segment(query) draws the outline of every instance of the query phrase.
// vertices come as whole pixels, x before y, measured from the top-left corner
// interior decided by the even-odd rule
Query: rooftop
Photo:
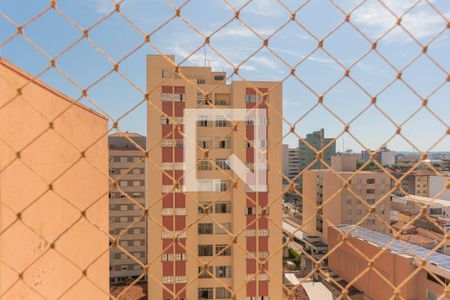
[[[447,278],[450,278],[450,256],[432,251],[423,247],[404,241],[400,241],[390,236],[355,225],[341,225],[343,226],[338,226],[339,230],[348,234],[353,237],[366,242],[378,248],[385,248],[386,251],[402,256],[412,258],[416,266],[420,267],[423,259],[427,259],[427,268],[431,271],[435,272]]]
[[[142,135],[137,133],[131,132],[126,132],[122,133],[118,132],[110,135],[112,137],[145,137]]]
[[[436,204],[445,207],[450,207],[450,201],[446,200],[433,198],[415,195],[409,195],[407,196],[393,196],[392,199],[393,201],[402,202],[412,201],[428,205],[432,204]]]

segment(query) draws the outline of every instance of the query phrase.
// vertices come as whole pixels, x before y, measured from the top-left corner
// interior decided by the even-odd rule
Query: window
[[[215,75],[214,78],[214,80],[219,81],[223,81],[225,79],[223,75]]]
[[[201,117],[200,115],[200,120],[198,122],[198,127],[212,127],[212,122],[208,120],[208,117],[203,115]]]
[[[199,223],[198,226],[198,234],[213,234],[213,224],[211,223]]]
[[[217,98],[217,97],[216,95],[215,104],[215,105],[220,106],[226,106],[230,105],[230,101],[227,99],[221,98]]]
[[[226,138],[222,139],[219,138],[216,144],[217,144],[217,148],[222,149],[229,149],[231,146],[231,140],[230,138]]]
[[[202,214],[208,212],[206,211],[211,212],[212,212],[212,207],[209,207],[209,206],[211,202],[207,202],[203,203],[199,203],[201,204],[198,206],[198,214]]]
[[[217,184],[216,189],[216,190],[221,192],[229,190],[231,185],[229,181],[221,181]]]
[[[164,284],[168,284],[173,283],[173,276],[163,276],[162,279],[161,283],[162,282]]]
[[[245,102],[247,103],[251,103],[256,102],[256,95],[245,95]]]
[[[161,93],[160,97],[161,101],[172,101],[172,94],[166,93]]]
[[[375,202],[375,200],[373,199],[367,199],[367,203],[371,205],[373,205]]]
[[[221,256],[231,256],[231,245],[229,248],[229,245],[216,245],[215,248],[215,254]]]
[[[375,179],[371,178],[367,179],[367,184],[375,184]]]
[[[254,121],[252,117],[248,116],[246,116],[245,119],[245,124],[249,126],[254,125]]]
[[[204,149],[210,148],[212,143],[212,139],[210,138],[199,138],[197,142],[198,146]]]
[[[198,291],[198,298],[199,300],[208,299],[213,299],[213,288],[199,288]]]
[[[198,163],[198,170],[204,171],[207,170],[211,170],[213,169],[212,167],[212,163],[211,165],[210,161],[206,160],[199,160]]]
[[[173,253],[165,253],[161,254],[161,261],[173,261],[175,257],[175,260],[178,261],[185,261],[186,259],[186,253],[175,253],[175,256],[174,255]],[[144,257],[144,255],[141,256]]]
[[[252,215],[256,214],[256,207],[247,207],[245,210],[245,214],[248,215]]]
[[[375,194],[375,189],[367,189],[366,192],[368,194]]]
[[[225,170],[230,170],[230,166],[227,164],[228,160],[226,159],[217,159],[215,160],[215,164],[216,164],[218,168]]]
[[[219,278],[227,278],[231,277],[231,266],[216,266],[216,277]]]
[[[221,203],[216,203],[215,206],[215,212],[218,213],[231,213],[231,202],[223,202]]]
[[[259,235],[260,237],[264,237],[269,236],[269,230],[267,229],[260,229],[259,231]]]
[[[162,70],[161,73],[161,77],[164,78],[171,77],[171,71],[169,70]]]
[[[198,267],[199,278],[209,278],[213,277],[208,273],[214,274],[214,271],[212,266],[210,266],[209,265],[208,270],[207,272],[204,267]]]
[[[216,230],[215,228],[216,234],[227,234],[227,230],[229,232],[231,232],[231,223],[221,223],[220,226],[217,224],[216,225]]]
[[[231,292],[227,289],[223,287],[217,287],[216,290],[216,299],[227,299],[231,298]]]
[[[212,103],[212,101],[209,94],[197,93],[197,104],[206,104],[208,105]]]
[[[230,127],[230,121],[226,120],[225,117],[221,116],[217,116],[216,118],[215,125],[217,127]]]
[[[203,79],[197,79],[197,84],[205,84],[205,80]]]
[[[199,245],[198,248],[198,256],[212,256],[213,254],[213,245]]]

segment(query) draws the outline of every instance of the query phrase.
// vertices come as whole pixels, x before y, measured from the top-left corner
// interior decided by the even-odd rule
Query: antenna
[[[203,48],[205,49],[203,49],[204,51],[204,67],[208,66],[206,64],[206,46],[205,44]]]

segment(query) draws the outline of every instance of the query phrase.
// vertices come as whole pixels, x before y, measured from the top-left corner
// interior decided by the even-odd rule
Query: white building
[[[433,198],[414,195],[404,196],[397,196],[393,195],[391,199],[391,209],[399,211],[405,211],[414,214],[420,213],[421,207],[426,204],[427,208],[427,214],[431,216],[438,217],[446,219],[450,217],[450,201],[445,200],[441,199],[433,199]]]
[[[436,175],[430,176],[430,196],[433,197],[437,196],[440,199],[446,200],[450,201],[450,189],[446,188],[445,188],[450,179],[450,172],[446,172],[443,174],[444,178],[441,177]]]
[[[299,149],[297,148],[289,148],[289,146],[285,144],[283,144],[283,172],[285,176],[292,180],[294,177],[298,175],[299,171]]]

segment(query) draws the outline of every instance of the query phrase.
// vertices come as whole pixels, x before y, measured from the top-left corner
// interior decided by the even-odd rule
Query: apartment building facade
[[[402,181],[402,185],[403,191],[397,191],[397,193],[404,195],[405,193],[408,195],[415,195],[425,197],[430,197],[430,178],[434,175],[434,172],[427,170],[414,170],[404,177]],[[404,175],[400,172],[396,177],[401,177]]]
[[[12,64],[0,58],[0,160],[0,226],[2,230],[0,237],[0,294],[2,299],[56,299],[62,297],[66,299],[108,299],[109,284],[108,275],[108,183],[107,172],[108,166],[106,133],[108,129],[107,119],[49,86]],[[81,270],[86,270],[88,278],[82,275]]]
[[[329,165],[331,162],[331,157],[336,155],[336,144],[333,138],[325,138],[325,131],[322,127],[322,129],[307,134],[305,139],[299,139],[299,169],[303,170],[308,167],[308,169],[320,169],[324,168],[323,162],[319,161],[312,162],[317,159],[316,151],[322,151],[322,160],[326,162]]]
[[[331,166],[336,172],[327,169],[311,170],[304,172],[303,183],[303,217],[304,231],[312,235],[317,235],[327,242],[329,225],[350,224],[357,224],[361,219],[365,219],[360,225],[382,233],[389,233],[387,225],[390,221],[390,199],[389,195],[390,185],[390,179],[388,175],[382,172],[356,171],[356,156],[333,156],[331,162]],[[372,207],[374,207],[373,213],[366,218]]]
[[[154,55],[147,58],[147,80],[150,102],[148,106],[148,137],[149,160],[156,163],[147,165],[149,202],[149,214],[155,221],[149,224],[149,238],[152,242],[149,248],[148,262],[155,262],[149,266],[149,293],[151,299],[239,299],[257,300],[278,299],[282,292],[278,283],[282,278],[282,236],[281,227],[273,226],[269,218],[281,226],[281,175],[272,170],[282,170],[282,155],[281,144],[274,144],[281,137],[281,119],[278,114],[281,110],[282,86],[275,82],[248,82],[238,81],[226,82],[226,74],[222,72],[212,72],[210,67],[179,67],[179,73],[174,72],[175,57]],[[218,109],[267,109],[267,118],[262,120],[247,119],[235,123],[218,115],[215,119],[203,118],[196,122],[196,168],[184,171],[185,159],[183,133],[187,130],[182,123],[185,108],[211,109],[212,103]],[[267,190],[254,192],[228,166],[228,156],[235,154],[250,169],[263,168],[267,177]],[[268,164],[254,164],[254,129],[257,122],[262,122],[267,130],[267,139],[260,142],[267,151]],[[186,172],[194,172],[201,182],[213,187],[202,192],[184,191]],[[209,93],[204,94],[199,88]]]
[[[117,284],[130,282],[138,278],[145,280],[146,276],[140,277],[144,272],[142,265],[145,265],[147,261],[147,235],[146,220],[143,209],[146,205],[145,190],[145,160],[144,152],[146,148],[146,137],[135,133],[116,133],[108,136],[109,152],[109,174],[113,179],[117,180],[117,187],[110,182],[109,206],[110,228],[110,234],[115,238],[120,240],[120,245],[131,255],[129,255],[116,246],[112,247],[110,253],[110,283]]]

